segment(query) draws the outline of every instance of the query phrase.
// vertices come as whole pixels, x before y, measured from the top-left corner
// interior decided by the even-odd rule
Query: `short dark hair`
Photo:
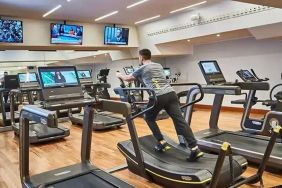
[[[139,51],[139,55],[141,56],[146,60],[150,60],[151,58],[151,51],[148,49],[143,49]]]

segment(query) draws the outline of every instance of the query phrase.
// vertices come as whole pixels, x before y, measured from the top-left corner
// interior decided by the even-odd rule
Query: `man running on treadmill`
[[[146,87],[154,90],[156,94],[157,98],[157,103],[155,107],[146,113],[144,118],[151,130],[158,143],[155,147],[155,150],[160,152],[170,149],[169,145],[167,143],[164,139],[156,122],[156,118],[158,114],[161,110],[165,109],[166,111],[172,119],[178,136],[180,140],[185,140],[191,150],[191,155],[186,159],[191,162],[195,161],[204,155],[197,146],[197,142],[191,129],[186,122],[182,114],[180,107],[179,101],[175,91],[168,82],[164,73],[163,68],[160,64],[152,62],[151,59],[151,51],[147,49],[139,50],[139,60],[142,66],[129,75],[123,75],[117,71],[116,76],[125,81],[132,81],[137,79],[143,82],[146,86]],[[154,101],[150,99],[148,106],[152,105]]]

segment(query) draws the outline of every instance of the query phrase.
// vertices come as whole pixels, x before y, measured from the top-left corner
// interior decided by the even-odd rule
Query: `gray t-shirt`
[[[152,62],[145,65],[143,65],[138,69],[132,73],[133,78],[134,77],[143,83],[146,87],[154,90],[157,96],[163,95],[167,93],[173,92],[174,90],[170,85],[165,76],[162,65]]]

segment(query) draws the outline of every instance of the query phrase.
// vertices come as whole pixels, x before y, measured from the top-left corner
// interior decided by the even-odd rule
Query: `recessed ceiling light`
[[[59,5],[55,7],[43,15],[43,17],[46,17],[54,12],[62,7],[62,5]]]
[[[67,0],[67,2],[71,2],[71,0]]]
[[[145,19],[135,22],[135,24],[139,24],[144,22],[152,20],[160,17],[160,15],[159,15]]]
[[[188,9],[194,7],[207,3],[207,1],[203,1],[201,2],[187,6],[187,7],[180,8],[172,11],[169,13],[174,13]]]
[[[190,39],[188,39],[187,42],[190,42]]]
[[[118,13],[118,11],[114,11],[112,12],[107,14],[96,19],[95,20],[95,21],[99,21],[105,18],[109,17]]]
[[[222,35],[218,34],[215,36],[219,37]]]
[[[136,6],[146,2],[150,0],[142,0],[140,1],[139,1],[128,6],[127,7],[128,9]]]

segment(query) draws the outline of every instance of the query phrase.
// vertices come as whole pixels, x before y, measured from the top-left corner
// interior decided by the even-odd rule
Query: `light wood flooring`
[[[62,167],[76,163],[80,161],[80,153],[81,127],[70,123],[65,123],[66,126],[71,127],[71,135],[64,140],[32,146],[30,152],[30,162],[31,174],[35,174],[57,168]],[[126,125],[121,128],[121,129],[109,131],[97,132],[93,132],[92,151],[91,159],[94,164],[102,169],[108,169],[125,163],[125,159],[118,150],[116,146],[118,142],[129,139],[129,133]],[[8,132],[4,133],[0,133],[0,188],[19,188],[21,187],[19,175],[18,146],[18,139],[15,137],[13,132]],[[144,188],[148,187],[156,188],[161,187],[144,179],[126,170],[123,171],[115,173],[113,175],[135,186]],[[241,117],[241,113],[237,112],[222,112],[219,124],[221,128],[231,130],[238,130]],[[206,129],[209,116],[209,111],[205,110],[197,110],[194,114],[192,122],[192,129],[195,131]],[[282,184],[282,172],[271,173],[265,171],[264,178],[265,187],[270,187]],[[171,120],[163,120],[158,122],[162,131],[174,139],[176,139],[175,132]],[[150,131],[145,123],[142,119],[135,120],[138,130],[139,136],[150,134]],[[245,175],[250,175],[256,172],[255,166],[249,167]],[[244,187],[254,187],[256,186],[245,186]]]

